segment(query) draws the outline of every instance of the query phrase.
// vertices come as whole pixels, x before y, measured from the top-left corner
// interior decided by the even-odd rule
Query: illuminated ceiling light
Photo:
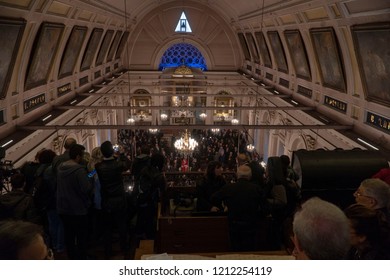
[[[238,125],[239,124],[239,120],[235,118],[234,117],[231,121],[232,124],[234,125]]]
[[[2,145],[1,147],[3,148],[12,143],[13,141],[14,140],[9,140],[9,141]]]
[[[183,134],[181,138],[175,141],[174,146],[177,150],[180,153],[187,154],[191,154],[198,145],[198,142],[192,138],[191,139],[190,135],[186,129],[184,134]]]
[[[149,130],[149,133],[153,134],[157,134],[159,131],[159,129],[155,128],[149,128],[148,132]]]
[[[50,115],[49,115],[42,119],[42,121],[45,121],[52,117],[51,113]]]
[[[280,93],[276,90],[272,91],[276,94],[278,94]]]
[[[168,119],[168,115],[164,113],[163,112],[160,116],[160,117],[162,121],[166,121]]]
[[[358,141],[374,149],[375,150],[380,150],[378,148],[374,146],[360,138],[357,138]]]
[[[296,105],[299,105],[299,103],[293,100],[291,100],[291,104],[292,103]]]

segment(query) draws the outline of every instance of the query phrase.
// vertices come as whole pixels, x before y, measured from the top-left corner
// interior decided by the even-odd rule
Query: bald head
[[[68,138],[65,140],[64,147],[67,151],[68,150],[75,144],[77,144],[76,140],[73,138]]]
[[[243,178],[244,179],[250,180],[252,176],[252,173],[250,167],[246,165],[242,165],[237,168],[237,179]]]

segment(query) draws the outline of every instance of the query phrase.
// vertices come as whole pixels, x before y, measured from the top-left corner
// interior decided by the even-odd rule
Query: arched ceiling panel
[[[154,66],[160,62],[161,58],[160,54],[164,52],[166,48],[180,41],[185,42],[194,43],[207,52],[204,56],[209,58],[207,65],[210,70],[234,70],[238,68],[241,63],[236,36],[230,25],[218,14],[207,6],[193,1],[186,1],[187,5],[184,8],[173,1],[164,1],[168,3],[150,11],[143,19],[137,22],[130,36],[129,45],[129,50],[131,54],[130,63],[132,69],[144,69],[155,70]],[[184,11],[192,28],[193,33],[176,33],[175,28],[182,12]],[[148,66],[145,60],[150,60]]]

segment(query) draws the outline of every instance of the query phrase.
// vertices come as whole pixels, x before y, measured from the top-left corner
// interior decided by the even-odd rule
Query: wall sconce
[[[166,121],[168,119],[168,115],[166,113],[162,113],[160,116],[160,118],[162,121]]]
[[[135,119],[131,116],[127,119],[127,123],[131,125],[135,123]]]
[[[201,120],[205,120],[207,118],[207,114],[203,112],[199,115],[199,116]]]

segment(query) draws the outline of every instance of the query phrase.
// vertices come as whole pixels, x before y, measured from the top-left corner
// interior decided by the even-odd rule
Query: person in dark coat
[[[165,164],[165,159],[163,154],[152,154],[150,166],[146,166],[141,172],[140,181],[140,187],[141,191],[138,198],[138,205],[136,230],[137,236],[141,239],[154,239],[155,237],[157,226],[157,217],[158,203],[161,199],[166,189],[166,180],[163,172],[163,168]]]
[[[64,149],[65,149],[64,153],[55,157],[52,162],[52,166],[54,174],[57,174],[58,168],[60,164],[70,159],[69,154],[70,147],[78,143],[76,141],[74,138],[70,138],[70,137],[66,139],[64,143]]]
[[[100,148],[104,158],[102,162],[97,163],[95,166],[101,186],[101,203],[103,219],[105,226],[104,232],[105,254],[105,258],[111,258],[112,252],[112,239],[113,231],[115,227],[118,229],[120,237],[120,246],[125,256],[128,250],[127,229],[127,201],[126,192],[123,183],[123,177],[122,173],[130,168],[130,161],[123,153],[123,148],[119,147],[120,151],[114,155],[114,151],[112,143],[110,141],[106,141],[101,144]]]
[[[215,192],[220,190],[226,183],[225,179],[222,176],[222,164],[217,161],[212,161],[208,164],[205,176],[198,181],[196,185],[197,209],[197,211],[213,211],[211,212],[223,211],[222,205],[213,205],[211,202],[211,197]]]
[[[57,175],[57,210],[63,222],[66,248],[69,259],[87,259],[88,231],[88,212],[92,202],[92,197],[93,187],[88,177],[86,168],[79,163],[82,161],[85,148],[82,145],[76,144],[69,149],[69,160],[64,162],[59,165]]]
[[[259,211],[261,207],[261,194],[260,189],[257,185],[250,182],[251,176],[251,168],[245,165],[240,165],[237,170],[237,182],[228,184],[212,195],[211,199],[212,205],[219,205],[223,202],[227,209],[229,225],[229,233],[231,248],[232,251],[254,251],[256,248],[256,234],[257,222],[259,215]]]

